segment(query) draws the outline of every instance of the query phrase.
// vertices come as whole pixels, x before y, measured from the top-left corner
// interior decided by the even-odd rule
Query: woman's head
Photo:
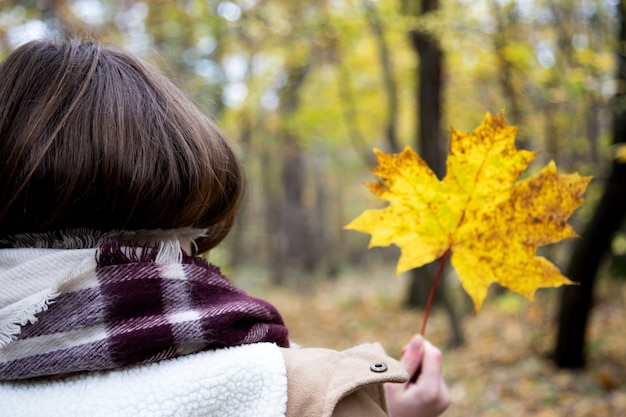
[[[0,235],[52,231],[79,227],[105,231],[188,227],[209,228],[208,237],[198,243],[200,251],[208,250],[224,238],[231,228],[242,190],[242,173],[237,157],[227,139],[178,88],[156,70],[124,51],[102,46],[99,42],[71,39],[62,42],[36,41],[17,48],[0,66]]]

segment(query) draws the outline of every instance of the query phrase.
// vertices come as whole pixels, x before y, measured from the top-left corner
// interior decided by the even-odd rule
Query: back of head
[[[156,229],[188,227],[208,229],[207,237],[198,243],[200,251],[208,250],[224,238],[231,228],[242,190],[242,172],[237,158],[228,140],[177,87],[156,70],[124,51],[95,42],[71,39],[60,42],[35,41],[19,47],[0,65],[0,235],[45,232],[78,228],[86,228],[102,231]]]

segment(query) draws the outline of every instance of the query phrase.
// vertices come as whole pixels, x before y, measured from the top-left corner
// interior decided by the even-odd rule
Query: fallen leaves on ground
[[[538,303],[532,303],[512,292],[489,296],[479,316],[473,315],[471,302],[460,288],[451,288],[457,307],[465,312],[462,322],[466,343],[460,348],[448,348],[449,330],[446,314],[438,308],[431,312],[428,338],[443,349],[446,379],[452,395],[453,403],[444,417],[626,417],[626,334],[623,330],[626,311],[626,286],[617,282],[603,279],[597,291],[597,304],[593,311],[589,337],[590,361],[588,370],[575,372],[558,370],[545,358],[555,336],[554,324],[558,297],[557,291],[541,291],[537,292]],[[292,340],[305,346],[318,346],[342,349],[364,342],[380,341],[392,356],[399,357],[401,348],[417,330],[421,312],[402,309],[402,297],[407,283],[403,277],[391,279],[395,272],[390,268],[369,268],[367,281],[357,272],[333,281],[310,282],[303,279],[288,288],[275,288],[258,279],[258,271],[251,274],[242,273],[235,282],[252,294],[270,301],[281,311],[289,328]],[[246,276],[255,276],[255,282]]]

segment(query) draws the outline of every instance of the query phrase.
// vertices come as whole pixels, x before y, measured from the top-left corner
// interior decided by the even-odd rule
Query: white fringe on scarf
[[[17,236],[10,241],[14,248],[0,249],[0,348],[14,340],[20,333],[22,326],[37,321],[37,314],[45,311],[58,295],[62,285],[80,278],[84,274],[91,274],[96,269],[96,257],[98,245],[108,239],[116,239],[143,244],[153,242],[160,244],[157,261],[161,263],[180,263],[182,258],[181,241],[190,242],[205,231],[185,227],[185,229],[142,231],[118,231],[105,233],[82,230],[41,234],[26,234]]]

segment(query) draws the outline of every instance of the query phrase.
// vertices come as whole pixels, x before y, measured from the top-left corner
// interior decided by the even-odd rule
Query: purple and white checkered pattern
[[[181,263],[156,263],[157,249],[120,247],[117,243],[107,242],[100,249],[95,273],[67,285],[47,310],[40,313],[36,323],[24,326],[18,338],[2,348],[0,359],[0,380],[12,380],[90,370],[99,370],[157,361],[207,349],[261,342],[273,342],[281,346],[288,346],[287,330],[280,315],[273,306],[262,300],[251,297],[237,288],[221,274],[218,268],[199,258],[184,256]]]

